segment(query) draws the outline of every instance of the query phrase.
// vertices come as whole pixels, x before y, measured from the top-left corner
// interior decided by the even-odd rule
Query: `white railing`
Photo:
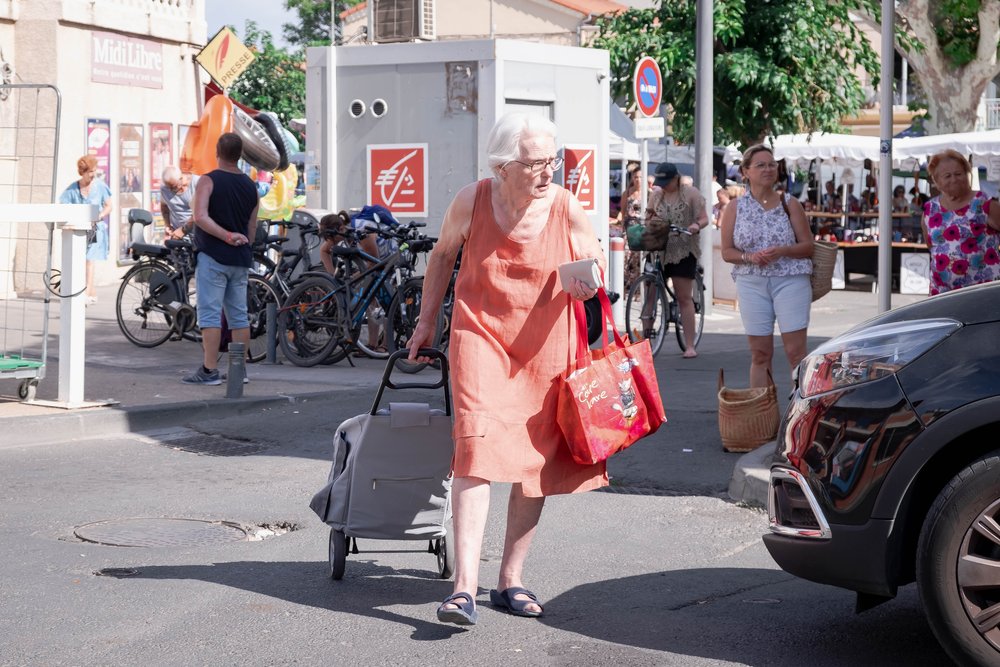
[[[983,125],[982,129],[987,130],[991,130],[1000,129],[1000,98],[985,98],[983,101],[983,117],[982,121]]]

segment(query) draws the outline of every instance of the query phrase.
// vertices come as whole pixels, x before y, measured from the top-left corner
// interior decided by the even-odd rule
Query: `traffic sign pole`
[[[633,83],[633,91],[636,107],[638,121],[640,116],[646,118],[651,118],[659,115],[662,96],[662,78],[659,67],[653,58],[644,55],[637,64],[634,72]],[[642,211],[640,215],[645,216],[648,198],[647,174],[648,170],[648,133],[637,133],[637,137],[642,134],[642,147],[640,167],[640,199]]]

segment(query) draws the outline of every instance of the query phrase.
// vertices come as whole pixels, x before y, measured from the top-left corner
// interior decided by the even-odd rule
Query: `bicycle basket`
[[[634,251],[656,251],[665,249],[669,239],[669,223],[657,220],[651,220],[645,223],[636,218],[632,220],[632,224],[626,224],[626,238],[629,248]]]

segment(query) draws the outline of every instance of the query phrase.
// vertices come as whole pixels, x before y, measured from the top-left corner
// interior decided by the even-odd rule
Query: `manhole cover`
[[[86,524],[76,528],[73,533],[81,540],[108,546],[139,547],[190,546],[206,546],[247,540],[247,532],[237,524],[226,522],[216,522],[192,519],[172,518],[134,518],[128,519],[102,521]]]
[[[268,449],[269,445],[248,441],[238,441],[215,435],[197,434],[198,435],[185,436],[161,441],[162,444],[176,450],[211,456],[245,456],[262,452]]]

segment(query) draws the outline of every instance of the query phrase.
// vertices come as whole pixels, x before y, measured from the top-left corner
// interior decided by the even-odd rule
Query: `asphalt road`
[[[368,409],[372,396],[346,390],[321,400],[146,434],[0,449],[0,639],[0,665],[284,665],[289,664],[382,665],[440,664],[531,665],[940,665],[948,663],[925,623],[915,589],[907,587],[896,600],[856,617],[852,593],[799,580],[777,569],[760,542],[767,516],[720,498],[735,460],[718,449],[711,407],[683,391],[671,402],[672,422],[660,433],[612,460],[613,491],[550,498],[528,566],[526,581],[546,604],[546,616],[538,620],[510,617],[489,608],[487,592],[496,580],[499,563],[504,486],[497,484],[483,555],[480,623],[470,631],[436,622],[435,604],[450,592],[450,583],[436,578],[435,556],[420,551],[427,543],[358,541],[362,554],[349,556],[346,577],[337,583],[327,578],[327,530],[306,505],[327,477],[332,429],[344,418]],[[112,547],[78,541],[73,528],[93,522],[143,517],[181,517],[296,529],[261,541],[145,548]],[[246,456],[215,456],[185,451],[192,436],[222,434]],[[95,576],[104,568],[123,568],[128,576]],[[217,451],[221,441],[201,438]],[[678,383],[689,371],[673,370]]]

